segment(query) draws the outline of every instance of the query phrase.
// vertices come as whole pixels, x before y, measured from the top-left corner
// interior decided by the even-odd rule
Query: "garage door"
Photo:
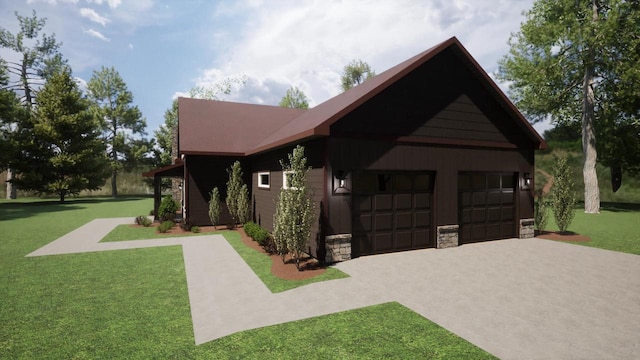
[[[512,173],[461,173],[458,177],[460,230],[459,235],[459,243],[463,244],[489,240],[510,238],[515,236],[515,185],[516,174]]]
[[[354,173],[352,181],[352,226],[352,256],[356,256],[423,248],[432,246],[431,226],[432,220],[432,211],[433,173],[401,173],[379,172]]]

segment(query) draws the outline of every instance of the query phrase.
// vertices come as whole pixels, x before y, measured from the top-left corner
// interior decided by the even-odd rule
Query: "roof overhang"
[[[184,162],[181,160],[177,160],[176,163],[166,166],[154,169],[149,171],[142,174],[145,177],[182,177],[184,173]]]

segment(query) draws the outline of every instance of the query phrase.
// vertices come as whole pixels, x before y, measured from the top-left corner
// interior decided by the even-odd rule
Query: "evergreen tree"
[[[247,187],[242,180],[243,174],[240,163],[239,161],[235,161],[229,170],[228,168],[229,179],[227,183],[227,191],[226,204],[232,220],[230,227],[235,227],[238,222],[245,218],[245,214],[249,210],[244,207],[248,205],[248,199],[245,199],[244,196],[248,197],[248,194],[243,193],[243,186]]]
[[[15,12],[16,17],[19,23],[20,31],[14,34],[0,26],[0,47],[11,49],[20,57],[17,62],[2,62],[10,74],[15,76],[11,79],[7,77],[3,89],[14,91],[21,100],[24,107],[29,111],[33,108],[38,90],[50,75],[61,70],[66,66],[66,62],[60,53],[59,48],[62,44],[56,41],[54,35],[49,36],[45,34],[38,38],[46,23],[46,18],[38,18],[34,9],[31,17],[24,17]],[[10,165],[7,169],[6,195],[8,199],[16,199],[16,192],[12,180],[14,176],[14,171]],[[5,131],[12,131],[17,129],[17,123],[7,123],[5,118]]]
[[[21,176],[13,181],[22,189],[48,194],[57,194],[63,203],[67,195],[76,195],[83,190],[98,190],[108,176],[108,163],[104,150],[104,144],[100,138],[100,127],[89,112],[89,102],[82,95],[69,70],[66,69],[52,75],[41,90],[36,100],[36,109],[19,133],[21,148],[20,157],[15,165]]]
[[[220,202],[220,194],[218,188],[214,187],[210,194],[209,209],[209,217],[211,222],[214,227],[218,224],[220,216],[221,211]]]
[[[136,139],[134,135],[145,136],[146,122],[137,106],[132,105],[133,97],[120,75],[113,67],[109,68],[102,67],[100,71],[94,71],[93,75],[87,85],[88,95],[94,104],[92,108],[94,114],[100,122],[103,133],[103,138],[107,146],[107,152],[111,166],[111,180],[112,196],[117,198],[117,173],[126,166],[132,167],[136,165],[144,155],[150,151],[150,143],[143,139]]]
[[[571,179],[570,169],[565,158],[558,158],[553,172],[552,201],[553,211],[556,223],[560,231],[564,232],[572,222],[574,215],[574,208],[576,203],[575,192],[575,185]]]

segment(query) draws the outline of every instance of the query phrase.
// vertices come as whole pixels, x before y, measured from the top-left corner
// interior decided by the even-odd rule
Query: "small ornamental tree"
[[[218,223],[220,216],[220,210],[221,212],[220,203],[220,196],[218,188],[214,187],[210,194],[209,209],[209,217],[212,224],[215,227]]]
[[[238,209],[237,210],[237,216],[239,224],[243,224],[249,221],[250,212],[249,195],[248,186],[245,184],[243,184],[240,190],[239,196],[237,202]]]
[[[289,252],[294,260],[297,267],[300,271],[300,260],[304,252],[311,233],[311,227],[314,222],[314,204],[311,198],[311,193],[307,183],[307,175],[309,170],[304,152],[304,147],[298,145],[288,157],[289,163],[284,163],[281,159],[281,164],[286,176],[286,181],[277,200],[276,212],[274,216],[274,239],[278,251],[284,259],[284,253]]]
[[[248,199],[240,199],[242,196],[242,188],[244,184],[242,179],[243,175],[240,162],[236,160],[233,165],[228,169],[229,179],[227,183],[227,191],[226,204],[232,220],[231,221],[230,227],[233,228],[240,222],[241,217],[244,217],[247,209],[241,208],[244,204],[248,204]],[[247,192],[247,198],[248,198],[248,190]]]
[[[552,191],[552,201],[553,211],[557,226],[561,232],[565,232],[572,221],[574,216],[574,207],[576,203],[575,185],[571,178],[570,170],[566,158],[558,158],[555,165],[553,175],[554,177]]]
[[[546,227],[548,220],[548,214],[549,202],[545,193],[541,189],[538,190],[535,198],[534,207],[534,218],[535,222],[534,226],[537,231],[543,231]]]

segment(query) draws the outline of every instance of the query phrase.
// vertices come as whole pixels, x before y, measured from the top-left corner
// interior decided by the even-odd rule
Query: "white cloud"
[[[27,4],[38,3],[47,3],[51,5],[57,5],[57,3],[70,3],[77,4],[78,2],[78,0],[27,0]]]
[[[391,1],[292,1],[264,2],[248,0],[244,2],[222,2],[215,10],[213,23],[241,17],[246,20],[235,28],[233,43],[226,43],[217,51],[225,53],[194,81],[202,84],[207,82],[214,83],[230,75],[244,73],[252,80],[236,96],[238,101],[266,101],[281,98],[289,85],[296,85],[304,90],[312,106],[340,93],[339,81],[343,66],[356,57],[367,62],[379,73],[453,36],[457,36],[477,60],[489,71],[494,70],[500,57],[507,52],[507,41],[510,33],[518,30],[521,19],[521,11],[531,5],[531,0],[507,1],[481,0]],[[214,35],[210,46],[215,49],[222,42]]]
[[[134,45],[130,43],[129,42],[128,47],[131,51],[132,50],[134,49]]]
[[[107,23],[111,22],[111,20],[98,14],[95,10],[88,8],[81,8],[80,11],[81,16],[87,18],[92,21],[100,24],[104,27]]]
[[[103,5],[101,4],[106,3],[108,4],[110,8],[114,9],[118,7],[118,6],[122,4],[122,1],[120,0],[105,0],[107,1],[101,0],[86,0],[87,3],[94,3],[98,5]],[[76,0],[75,0],[76,2],[78,1]]]
[[[88,29],[90,30],[84,30],[84,32],[90,36],[97,38],[104,41],[109,42],[110,40],[110,39],[106,37],[101,33],[93,29]]]

